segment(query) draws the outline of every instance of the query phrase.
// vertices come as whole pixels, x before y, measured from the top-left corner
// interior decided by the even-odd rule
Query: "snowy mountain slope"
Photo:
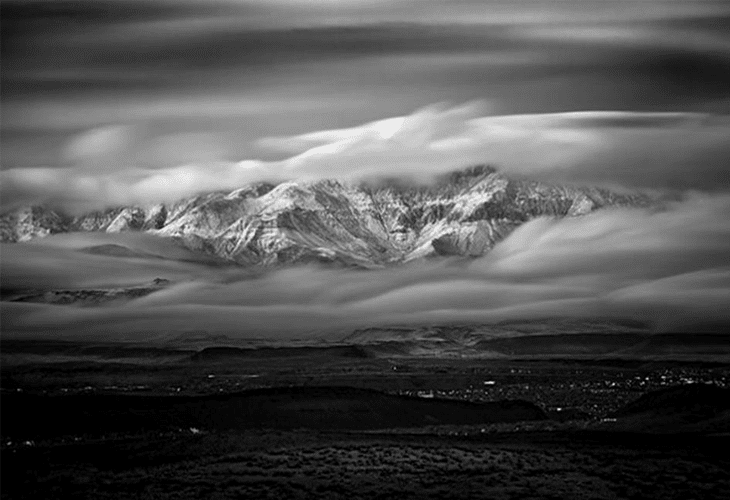
[[[618,194],[602,188],[562,186],[510,179],[489,167],[475,167],[445,176],[432,186],[414,186],[383,182],[376,184],[351,184],[335,180],[250,185],[229,193],[218,192],[203,194],[170,204],[119,207],[74,217],[40,206],[26,207],[0,215],[0,239],[4,242],[22,242],[50,234],[75,231],[90,232],[142,231],[176,240],[189,249],[240,264],[268,266],[316,261],[329,262],[368,268],[404,262],[434,255],[480,256],[522,223],[539,216],[579,216],[607,206],[647,206],[653,201],[643,194]]]

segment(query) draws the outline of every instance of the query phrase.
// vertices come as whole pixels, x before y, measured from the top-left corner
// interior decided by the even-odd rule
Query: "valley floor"
[[[640,430],[614,426],[615,411],[652,390],[699,383],[721,388],[730,386],[730,364],[663,360],[558,358],[480,359],[385,358],[357,357],[350,350],[299,351],[201,359],[194,349],[118,349],[113,346],[52,345],[3,343],[0,456],[2,467],[1,498],[178,498],[333,498],[648,499],[730,498],[730,436],[727,419],[713,420],[715,427],[684,429],[686,412],[666,422],[660,434],[648,430],[645,416]],[[526,406],[502,422],[463,422],[460,404],[522,400]],[[214,418],[226,409],[227,400],[250,412],[252,394],[269,402],[273,425],[261,421],[241,427],[236,420]],[[369,429],[364,414],[404,425]],[[187,424],[192,402],[199,419],[211,426]],[[138,418],[141,426],[111,428],[128,417]],[[349,425],[348,411],[361,411],[359,425]],[[72,419],[98,423],[79,431]],[[433,415],[419,422],[419,407]],[[313,425],[324,415],[331,426]],[[300,425],[290,418],[304,411]],[[168,401],[183,401],[171,410]],[[720,404],[717,415],[728,411]]]

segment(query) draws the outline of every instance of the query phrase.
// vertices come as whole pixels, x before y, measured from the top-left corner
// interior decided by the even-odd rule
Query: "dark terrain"
[[[730,493],[730,363],[722,360],[722,344],[715,336],[677,335],[597,338],[582,334],[485,340],[500,357],[435,357],[387,354],[405,350],[395,339],[367,344],[259,346],[201,338],[156,345],[5,340],[2,346],[2,498],[486,498],[727,498]],[[684,353],[708,352],[708,359],[688,361]]]

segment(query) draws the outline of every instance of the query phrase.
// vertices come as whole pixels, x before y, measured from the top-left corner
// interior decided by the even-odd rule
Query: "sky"
[[[168,199],[190,194],[199,178],[223,177],[214,187],[235,189],[242,182],[263,177],[352,176],[345,162],[359,150],[350,145],[339,159],[340,144],[330,138],[302,144],[301,135],[372,125],[385,119],[416,116],[397,136],[423,147],[432,128],[452,127],[450,150],[434,157],[423,170],[447,170],[477,160],[517,170],[526,168],[510,141],[527,141],[535,154],[548,157],[546,172],[557,162],[582,162],[587,154],[600,170],[608,163],[642,163],[655,174],[644,180],[641,172],[618,172],[619,181],[646,186],[680,148],[678,163],[700,171],[688,176],[675,166],[662,185],[726,189],[730,64],[730,4],[721,0],[587,0],[501,1],[373,0],[315,1],[295,0],[7,0],[2,3],[2,111],[0,115],[2,206],[51,200],[72,209],[99,208],[98,204],[146,202],[150,191]],[[400,163],[401,144],[383,137],[378,148],[394,152],[388,174],[413,173],[414,167]],[[191,188],[168,191],[169,177],[179,178],[185,166]],[[475,118],[503,117],[501,125],[476,132]],[[467,109],[460,116],[444,117],[432,107]],[[296,156],[328,143],[330,150],[316,150],[303,160]],[[578,112],[594,118],[570,119],[561,114]],[[474,148],[474,135],[490,147]],[[610,183],[610,172],[597,178]],[[601,143],[608,150],[593,154]],[[563,116],[552,122],[545,114]],[[596,180],[581,174],[575,180]]]
[[[171,201],[206,190],[232,190],[253,181],[407,176],[422,179],[474,164],[489,163],[508,174],[554,182],[604,185],[615,189],[672,192],[677,202],[664,212],[620,211],[567,221],[534,221],[520,228],[485,258],[464,266],[420,264],[392,273],[365,275],[309,268],[276,272],[259,281],[265,293],[250,295],[247,274],[228,276],[174,258],[133,268],[123,261],[81,254],[57,239],[21,248],[3,244],[3,284],[26,281],[45,286],[88,286],[116,280],[148,280],[165,273],[186,283],[116,310],[85,310],[7,303],[0,312],[5,327],[21,331],[92,331],[101,320],[109,330],[146,332],[164,319],[170,327],[190,325],[226,330],[245,321],[253,331],[295,336],[292,325],[307,331],[361,325],[375,317],[384,322],[493,320],[550,314],[636,316],[666,328],[685,328],[702,321],[729,322],[725,307],[730,301],[730,3],[724,0],[448,0],[4,0],[0,5],[0,143],[0,211],[32,203],[48,203],[72,213],[125,204]]]

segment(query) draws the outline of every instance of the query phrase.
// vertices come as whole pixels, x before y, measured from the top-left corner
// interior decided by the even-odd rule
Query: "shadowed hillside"
[[[615,426],[621,429],[649,432],[730,432],[730,389],[722,388],[706,384],[688,384],[649,392],[613,414],[617,421]]]
[[[523,401],[507,401],[479,404],[460,401],[416,398],[392,395],[372,390],[343,387],[286,387],[254,390],[240,393],[199,397],[109,396],[100,395],[48,396],[14,394],[2,396],[3,435],[30,438],[69,434],[98,434],[193,427],[211,430],[256,428],[370,429],[446,424],[474,424],[546,419],[546,414],[533,404]],[[53,415],[40,426],[33,416]]]
[[[316,347],[307,346],[293,347],[270,347],[248,348],[226,347],[209,347],[193,354],[190,359],[195,362],[206,362],[229,361],[249,359],[303,357],[334,357],[357,358],[366,358],[372,356],[361,346],[351,345],[353,346],[338,346]]]

